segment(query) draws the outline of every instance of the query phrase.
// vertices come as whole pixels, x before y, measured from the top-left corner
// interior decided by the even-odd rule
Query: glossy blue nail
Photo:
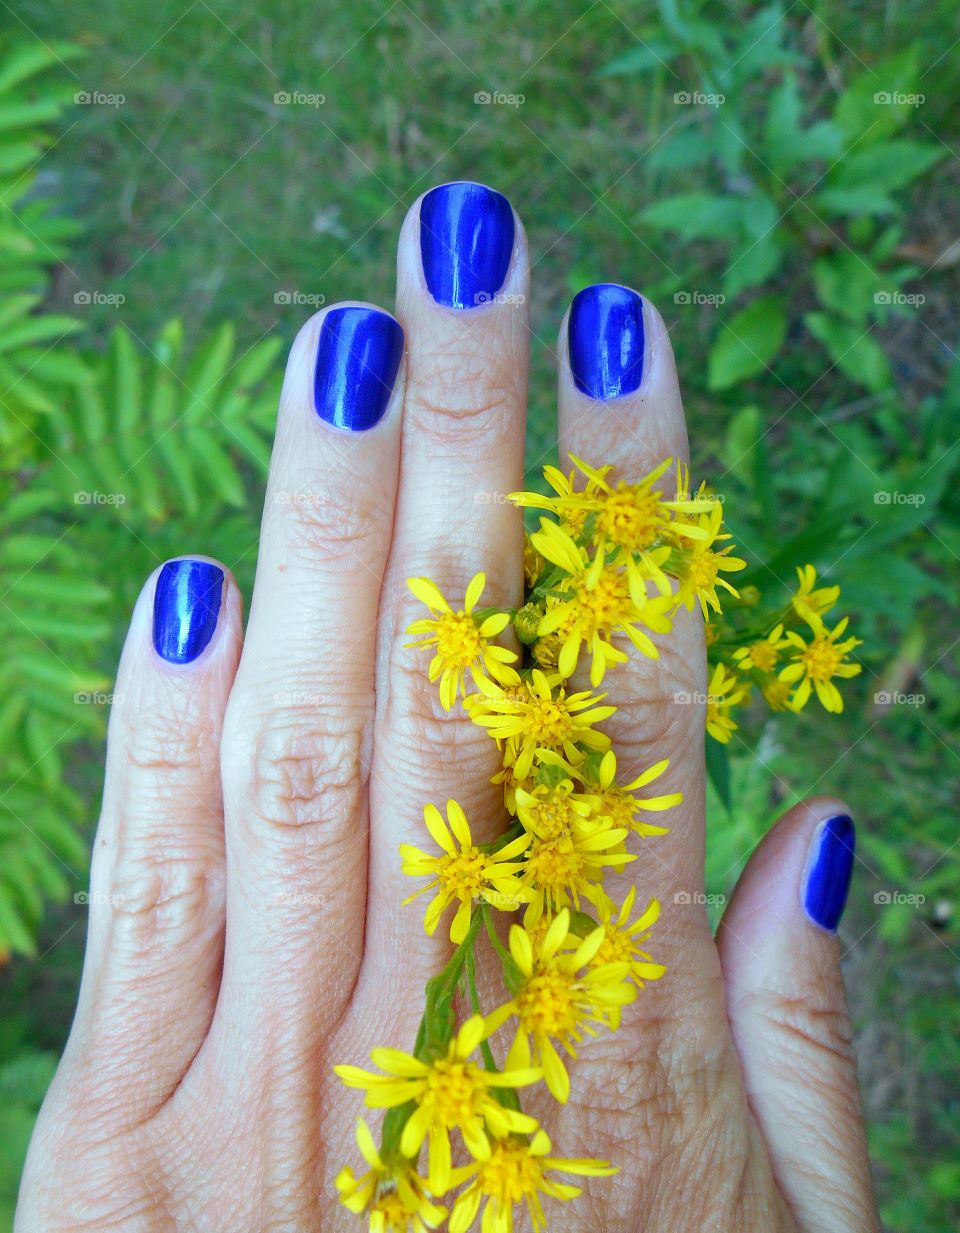
[[[355,306],[332,308],[324,317],[319,335],[314,378],[314,406],[320,418],[331,425],[352,431],[366,430],[377,424],[386,413],[403,353],[404,339],[402,328],[394,318],[380,310]]]
[[[816,924],[829,931],[835,931],[842,916],[847,899],[852,874],[855,849],[855,826],[850,816],[842,815],[826,820],[815,834],[813,852],[806,876],[803,898],[803,904],[808,915]]]
[[[458,309],[471,308],[494,299],[504,283],[512,258],[515,235],[514,215],[509,202],[503,195],[482,185],[470,182],[457,182],[437,187],[425,195],[420,206],[420,243],[423,272],[430,293],[437,303]]]
[[[568,347],[570,368],[577,389],[594,399],[607,400],[620,397],[638,389],[643,379],[645,341],[642,298],[635,292],[617,284],[598,284],[584,289],[573,298],[568,319]]]
[[[154,599],[153,638],[155,649],[162,658],[172,663],[185,664],[197,658],[211,640],[217,625],[222,597],[224,573],[218,566],[204,561],[184,559],[165,563],[157,579]]]

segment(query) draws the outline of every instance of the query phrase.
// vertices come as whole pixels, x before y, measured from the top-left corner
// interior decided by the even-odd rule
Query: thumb
[[[753,854],[726,909],[717,939],[724,973],[729,1021],[741,1061],[748,1098],[768,1147],[775,1176],[801,1230],[807,1233],[828,1229],[833,1233],[871,1233],[877,1226],[845,993],[840,968],[841,948],[835,931],[845,904],[855,861],[855,829],[844,804],[830,798],[815,798],[794,807],[778,821]]]

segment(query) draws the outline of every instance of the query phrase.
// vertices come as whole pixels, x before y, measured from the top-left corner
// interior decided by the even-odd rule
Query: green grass
[[[406,210],[420,192],[443,179],[478,178],[507,193],[525,221],[533,257],[530,461],[552,448],[555,335],[571,292],[604,278],[654,290],[671,330],[687,396],[693,453],[702,473],[723,474],[744,540],[769,545],[816,516],[832,492],[903,486],[949,455],[952,425],[960,425],[960,381],[946,382],[959,339],[957,267],[915,261],[926,305],[918,316],[893,319],[878,331],[896,383],[870,395],[830,366],[801,324],[812,303],[806,255],[787,263],[770,289],[789,306],[791,332],[776,371],[718,395],[706,390],[707,349],[717,309],[676,306],[673,287],[717,287],[718,255],[711,242],[684,243],[643,226],[641,211],[667,195],[702,188],[700,171],[663,165],[692,122],[671,103],[673,90],[698,88],[696,55],[652,75],[603,76],[601,70],[632,47],[664,35],[656,9],[617,3],[354,4],[309,10],[298,4],[208,1],[193,6],[109,0],[93,8],[56,0],[30,0],[2,18],[9,35],[77,40],[88,52],[71,67],[77,90],[125,95],[122,105],[74,105],[42,167],[42,185],[84,229],[56,276],[49,308],[82,316],[101,337],[118,317],[145,342],[173,315],[185,319],[187,339],[222,319],[233,319],[243,346],[275,331],[290,340],[309,309],[276,304],[278,291],[392,303],[396,236]],[[761,741],[762,765],[734,755],[735,814],[712,810],[711,885],[726,888],[746,851],[786,800],[815,786],[846,795],[861,821],[864,858],[849,915],[847,961],[878,1186],[888,1228],[908,1232],[949,1227],[960,1219],[960,1115],[955,1096],[960,1069],[957,1039],[956,761],[953,737],[960,714],[955,647],[960,513],[953,470],[928,510],[928,524],[857,548],[869,509],[841,530],[835,577],[855,598],[867,666],[841,719],[812,713],[779,734],[759,713],[745,730]],[[910,41],[918,45],[927,100],[916,116],[917,135],[956,150],[957,56],[943,54],[960,34],[953,5],[844,5],[832,0],[791,12],[791,46],[812,58],[800,75],[800,93],[817,115],[826,114],[840,85]],[[47,1050],[63,1043],[79,972],[79,928],[72,908],[49,914],[37,963],[17,962],[3,978],[4,993],[30,1007],[6,1018],[5,1030]],[[901,243],[933,255],[958,233],[958,159],[950,156],[911,193]],[[74,777],[94,805],[102,751],[92,746]],[[925,694],[922,707],[874,708],[878,688]],[[702,12],[732,34],[754,9],[707,5]],[[872,897],[885,889],[925,895],[920,905],[883,908]],[[78,289],[126,297],[120,308],[73,303]],[[281,91],[324,94],[322,106],[273,104]],[[477,105],[480,90],[524,95],[522,106]],[[737,417],[755,405],[766,458]],[[747,117],[762,116],[767,89],[761,77],[745,103]],[[118,643],[130,597],[124,594],[111,612]],[[713,191],[735,190],[713,169]],[[238,571],[249,584],[252,557]]]

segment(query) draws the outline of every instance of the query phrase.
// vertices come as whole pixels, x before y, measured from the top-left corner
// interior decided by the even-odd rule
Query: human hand
[[[31,1144],[16,1226],[18,1233],[307,1230],[358,1227],[338,1202],[332,1178],[354,1157],[356,1098],[331,1075],[333,1062],[364,1063],[373,1044],[409,1049],[421,1014],[424,983],[445,961],[445,931],[426,938],[396,857],[399,843],[421,843],[423,802],[457,798],[481,838],[503,829],[496,750],[466,716],[444,713],[404,630],[420,612],[405,579],[426,574],[456,597],[482,564],[492,602],[509,608],[522,593],[522,520],[503,495],[522,486],[528,334],[528,256],[522,228],[503,197],[463,184],[435,190],[413,206],[400,235],[397,320],[367,305],[340,305],[316,314],[299,333],[288,362],[266,499],[254,596],[244,637],[239,592],[227,569],[202,556],[167,564],[148,580],[132,619],[115,689],[103,807],[92,863],[88,948],[76,1021]],[[609,1158],[622,1166],[618,1177],[586,1181],[583,1196],[554,1211],[554,1228],[603,1230],[869,1233],[876,1226],[835,934],[852,864],[846,806],[822,797],[793,808],[763,841],[741,878],[715,941],[704,910],[704,634],[700,615],[680,610],[659,662],[635,657],[617,673],[617,714],[608,726],[625,779],[668,757],[662,790],[685,793],[670,819],[671,835],[627,869],[643,902],[655,893],[666,906],[650,946],[669,972],[624,1011],[622,1030],[583,1047],[566,1106],[533,1103],[560,1156]],[[559,333],[559,447],[636,479],[666,457],[687,459],[686,431],[672,353],[661,316],[632,292],[605,284],[579,294]]]

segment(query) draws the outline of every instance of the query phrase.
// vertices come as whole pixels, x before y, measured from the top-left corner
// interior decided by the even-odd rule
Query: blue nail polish
[[[459,309],[470,308],[492,300],[502,287],[511,263],[515,236],[514,216],[509,201],[501,194],[482,185],[470,182],[457,182],[437,187],[425,195],[420,206],[420,246],[424,276],[431,295],[438,303]]]
[[[323,319],[318,342],[314,380],[314,406],[320,418],[331,425],[352,431],[366,430],[376,425],[387,411],[403,352],[404,338],[402,328],[392,316],[379,310],[354,305],[330,309]]]
[[[223,570],[211,563],[188,558],[165,563],[157,579],[154,599],[153,638],[155,649],[162,658],[172,663],[185,664],[197,658],[211,640],[216,628],[221,604],[224,576]]]
[[[855,850],[855,826],[850,816],[841,815],[829,819],[822,824],[815,836],[813,855],[807,872],[803,898],[804,909],[814,922],[829,931],[835,931],[843,913],[851,880]]]
[[[617,284],[598,284],[581,290],[572,301],[568,322],[568,346],[570,367],[577,389],[594,399],[609,400],[629,394],[640,387],[643,376],[645,342],[642,299],[636,292]]]

